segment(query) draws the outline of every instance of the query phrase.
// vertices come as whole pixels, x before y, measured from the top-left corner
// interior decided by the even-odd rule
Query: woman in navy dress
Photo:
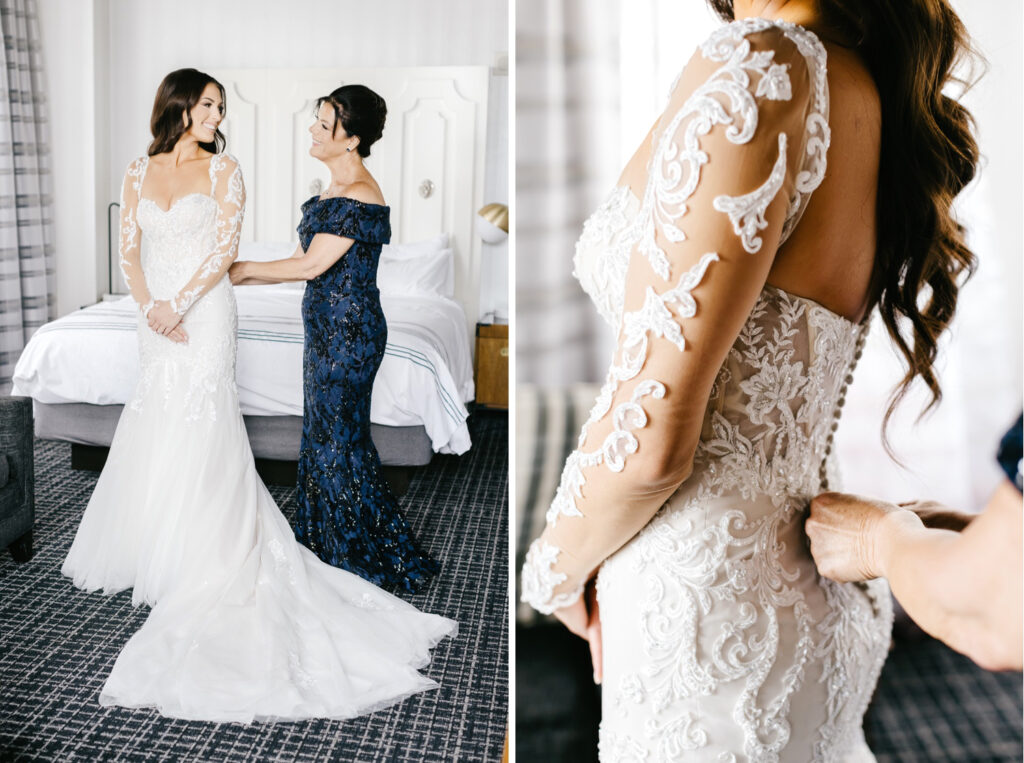
[[[379,187],[362,163],[374,142],[381,136],[386,114],[384,99],[363,85],[347,85],[318,100],[310,154],[327,164],[333,181],[325,193],[303,203],[299,234],[300,246],[291,258],[272,262],[235,262],[229,274],[236,285],[307,280],[302,307],[304,326],[304,414],[297,489],[296,537],[326,562],[345,569],[385,588],[415,591],[437,573],[439,565],[420,550],[382,474],[380,461],[370,435],[371,388],[385,350],[387,328],[376,283],[377,267],[382,245],[390,241],[389,207],[385,206]]]

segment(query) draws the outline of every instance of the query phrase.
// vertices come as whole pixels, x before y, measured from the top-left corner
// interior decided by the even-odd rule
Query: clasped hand
[[[164,336],[177,343],[187,343],[188,336],[181,324],[182,317],[171,308],[169,300],[156,300],[148,315],[148,325],[155,332]]]

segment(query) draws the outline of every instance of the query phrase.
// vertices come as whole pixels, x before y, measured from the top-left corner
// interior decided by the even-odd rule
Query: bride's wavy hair
[[[932,394],[921,415],[936,405],[943,395],[934,369],[938,339],[953,319],[960,288],[975,268],[976,257],[964,242],[964,229],[952,214],[952,201],[974,176],[979,157],[972,116],[958,101],[943,92],[948,83],[957,83],[964,90],[972,84],[955,76],[954,69],[965,63],[972,74],[983,61],[972,47],[963,24],[945,0],[817,0],[823,26],[829,36],[858,52],[871,74],[879,93],[882,113],[881,148],[876,209],[877,237],[870,296],[872,308],[877,305],[886,329],[906,362],[907,370],[891,396],[883,424],[884,433],[894,411],[918,376]],[[732,0],[707,0],[715,12],[725,20],[734,20]]]
[[[207,85],[213,83],[219,90],[223,105],[226,111],[226,96],[224,86],[209,75],[192,68],[174,70],[163,78],[157,90],[151,116],[151,132],[154,137],[146,152],[151,156],[171,151],[178,141],[192,126],[191,111],[199,101]],[[202,148],[214,154],[221,153],[226,145],[226,139],[218,128],[215,132],[213,142],[199,144]]]

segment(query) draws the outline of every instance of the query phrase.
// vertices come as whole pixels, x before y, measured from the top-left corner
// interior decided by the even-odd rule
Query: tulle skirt
[[[295,540],[291,529],[256,472],[232,379],[204,392],[203,406],[196,407],[186,370],[166,363],[134,405],[125,406],[110,452],[62,570],[80,588],[109,594],[133,587],[133,603],[152,605],[150,616],[122,650],[100,695],[100,704],[153,708],[170,717],[212,721],[295,720],[317,717],[346,718],[370,712],[437,685],[416,670],[429,662],[431,646],[458,631],[455,621],[422,612],[355,575],[325,564]]]

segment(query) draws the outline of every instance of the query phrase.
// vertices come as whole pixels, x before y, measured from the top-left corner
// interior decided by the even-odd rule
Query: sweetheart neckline
[[[153,205],[157,209],[164,214],[168,214],[180,203],[193,196],[201,196],[216,202],[213,196],[200,192],[192,192],[176,200],[166,209],[162,208],[156,201],[147,197],[140,197],[140,201],[146,201]]]
[[[770,283],[766,281],[762,290],[770,289],[783,294],[788,297],[806,302],[811,306],[821,310],[853,327],[859,327],[867,323],[871,314],[870,310],[860,321],[855,321],[830,309],[812,298],[797,294]],[[642,208],[642,201],[631,186],[616,184],[610,193],[624,191]]]

